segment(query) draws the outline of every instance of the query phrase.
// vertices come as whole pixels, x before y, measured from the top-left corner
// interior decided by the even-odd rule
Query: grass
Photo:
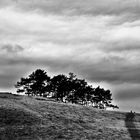
[[[129,114],[122,112],[118,112],[99,110],[95,109],[91,107],[88,107],[77,105],[58,103],[57,102],[41,98],[41,99],[38,98],[36,99],[32,97],[20,96],[15,95],[1,94],[0,97],[0,140],[72,140],[114,140],[123,140],[140,139],[139,134],[140,122],[139,124],[140,118],[140,114],[136,114],[134,120],[127,120],[126,118]],[[135,135],[131,134],[135,129]]]

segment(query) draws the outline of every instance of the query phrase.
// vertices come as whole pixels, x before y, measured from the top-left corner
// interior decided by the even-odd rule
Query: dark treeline
[[[29,96],[40,96],[52,98],[56,99],[58,101],[65,102],[69,102],[77,104],[88,105],[98,108],[102,109],[106,109],[108,107],[114,108],[118,108],[118,106],[111,104],[112,99],[112,95],[110,91],[111,90],[104,90],[104,89],[99,87],[99,86],[96,88],[94,88],[90,85],[83,79],[80,79],[76,77],[77,76],[72,73],[69,73],[68,76],[64,75],[65,74],[60,74],[53,77],[48,76],[47,72],[43,70],[39,69],[38,69],[35,71],[26,78],[21,78],[20,81],[17,82],[15,86],[17,88],[17,92],[20,93],[24,93],[28,95]]]

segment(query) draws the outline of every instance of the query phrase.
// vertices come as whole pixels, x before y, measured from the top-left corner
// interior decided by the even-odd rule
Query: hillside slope
[[[36,99],[32,97],[21,96],[8,94],[0,94],[0,140],[59,140],[101,140],[127,140],[136,139],[134,140],[140,139],[140,114],[136,114],[133,116],[129,113],[118,112],[98,110],[91,107],[86,107],[78,105],[67,104],[59,103],[43,98]]]

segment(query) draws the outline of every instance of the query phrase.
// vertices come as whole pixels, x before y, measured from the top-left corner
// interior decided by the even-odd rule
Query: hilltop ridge
[[[80,105],[60,103],[54,101],[50,99],[44,98],[38,98],[18,95],[8,94],[0,94],[0,140],[59,140],[91,140],[95,139],[96,140],[123,140],[140,139],[140,114],[135,114],[135,118],[129,118],[129,113],[125,112],[108,111],[95,109],[91,107],[82,106]]]

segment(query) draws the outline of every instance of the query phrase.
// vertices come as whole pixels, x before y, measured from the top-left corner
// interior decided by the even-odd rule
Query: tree
[[[21,78],[20,81],[19,80],[15,86],[17,88],[17,92],[20,93],[21,93],[21,92],[26,94],[29,95],[39,95],[41,96],[47,92],[51,92],[47,90],[50,82],[50,78],[44,70],[38,69],[36,71],[31,74],[26,78]]]
[[[101,89],[99,85],[96,89],[95,87],[94,95],[92,99],[92,102],[94,102],[94,106],[98,108],[103,109],[108,108],[106,107],[119,108],[116,106],[111,104],[112,98],[111,99],[112,95],[110,91],[111,90],[104,90],[102,87]]]
[[[76,76],[74,74],[70,73],[69,76],[69,95],[68,93],[67,99],[69,102],[76,103],[80,103],[84,104],[85,99],[86,100],[85,98],[87,97],[85,97],[86,93],[85,95],[86,91],[86,88],[87,82],[84,80],[76,78]]]
[[[87,85],[85,89],[85,96],[86,100],[85,104],[87,105],[88,104],[92,104],[92,99],[94,96],[94,92],[95,94],[94,90],[95,90],[91,85]]]
[[[112,92],[111,94],[110,90],[105,90],[99,86],[96,88],[94,88],[87,83],[84,79],[80,79],[76,77],[77,76],[72,73],[68,73],[70,74],[67,76],[63,74],[60,74],[51,78],[50,78],[44,70],[38,69],[35,71],[26,78],[21,78],[17,83],[15,86],[17,88],[17,92],[20,93],[24,93],[28,95],[37,95],[46,97],[49,95],[54,98],[60,101],[65,102],[65,101],[74,103],[78,104],[87,105],[92,105],[97,108],[104,109],[105,109],[108,107],[114,108],[118,108],[118,106],[111,104],[112,98]]]
[[[64,100],[64,96],[66,98],[68,94],[69,90],[67,89],[69,89],[68,84],[68,79],[65,75],[61,74],[60,74],[56,76],[54,76],[51,80],[51,86],[52,92],[55,94],[52,96],[58,100],[62,101],[63,103]]]
[[[87,82],[84,80],[80,79],[76,79],[75,83],[76,87],[75,85],[76,89],[74,95],[75,96],[75,100],[79,103],[84,104],[84,103],[86,100],[86,90]]]

